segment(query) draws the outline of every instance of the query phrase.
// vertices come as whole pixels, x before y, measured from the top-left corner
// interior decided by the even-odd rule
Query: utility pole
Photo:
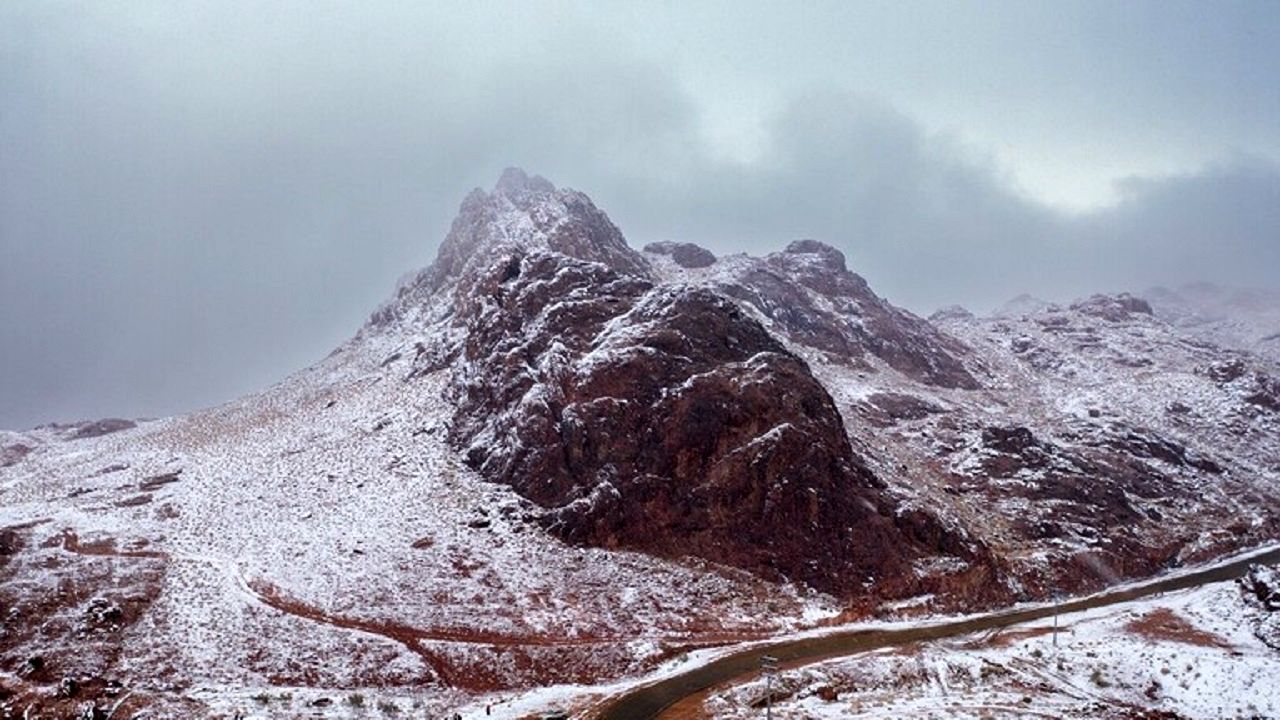
[[[765,675],[766,683],[766,720],[771,720],[772,682],[773,677],[778,667],[778,660],[775,656],[765,655],[761,657],[761,667]]]
[[[1058,644],[1058,619],[1060,604],[1060,593],[1056,591],[1053,594],[1054,609],[1053,618],[1053,627],[1052,644],[1056,651]]]

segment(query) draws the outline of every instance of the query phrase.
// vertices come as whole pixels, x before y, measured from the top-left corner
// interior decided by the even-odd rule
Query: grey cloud
[[[1116,207],[1081,219],[1076,228],[1080,244],[1102,261],[1092,269],[1116,287],[1137,282],[1167,283],[1206,280],[1229,285],[1277,288],[1280,283],[1280,166],[1260,158],[1238,157],[1193,174],[1160,179],[1133,178],[1124,184],[1123,201]]]
[[[994,162],[954,138],[932,134],[889,103],[825,88],[791,95],[770,123],[762,156],[749,164],[719,156],[708,141],[696,101],[672,69],[610,48],[612,40],[573,24],[549,34],[550,52],[457,60],[455,46],[389,29],[377,39],[344,35],[342,13],[302,37],[287,36],[269,23],[242,36],[214,22],[176,35],[106,17],[97,31],[49,9],[0,31],[0,428],[92,416],[164,414],[218,402],[271,382],[322,356],[356,329],[403,273],[429,262],[460,200],[472,186],[491,184],[503,166],[514,163],[590,193],[637,245],[656,239],[696,240],[720,252],[768,252],[799,236],[817,237],[839,246],[879,292],[920,312],[952,301],[987,307],[1026,289],[1053,297],[1197,277],[1273,286],[1277,283],[1277,168],[1264,160],[1237,160],[1182,178],[1132,180],[1119,207],[1090,215],[1065,216],[1016,195]]]

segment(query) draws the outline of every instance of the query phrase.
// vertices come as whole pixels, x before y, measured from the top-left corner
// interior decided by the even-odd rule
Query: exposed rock
[[[875,295],[862,277],[847,271],[843,254],[829,246],[811,239],[792,242],[784,252],[742,260],[731,279],[719,282],[721,291],[754,307],[792,341],[834,354],[853,364],[867,366],[868,354],[917,381],[944,387],[974,389],[980,386],[959,358],[970,352],[963,344],[923,320]]]
[[[427,275],[429,288],[439,288],[450,280],[465,277],[468,272],[488,268],[497,254],[545,249],[576,259],[599,263],[617,272],[647,278],[651,273],[646,260],[628,246],[620,231],[583,193],[566,189],[560,190],[540,176],[529,177],[520,169],[508,168],[489,195],[477,189],[465,200]]]
[[[737,254],[715,261],[712,273],[680,272],[714,258],[664,265],[662,284],[598,210],[565,211],[567,192],[513,173],[492,192],[469,197],[436,265],[418,276],[398,302],[400,312],[433,307],[432,334],[418,337],[410,377],[449,368],[459,413],[443,432],[487,478],[509,484],[542,508],[530,516],[570,542],[636,549],[665,556],[689,554],[842,592],[857,593],[838,576],[906,577],[906,565],[941,553],[986,568],[984,545],[932,513],[897,510],[882,476],[930,476],[938,459],[945,458],[944,490],[957,498],[976,491],[993,503],[1054,507],[1054,513],[1020,512],[1004,520],[1001,537],[1031,544],[1065,537],[1091,545],[1106,538],[1110,550],[1092,560],[1064,559],[1065,586],[1160,569],[1192,535],[1166,539],[1169,503],[1192,496],[1184,480],[1227,474],[1223,464],[1141,424],[1126,421],[1125,410],[1082,397],[1069,415],[1049,415],[1017,395],[1046,377],[1067,382],[1100,362],[1126,373],[1158,366],[1141,338],[1164,331],[1144,300],[1125,294],[1093,297],[1064,308],[1024,297],[1018,315],[991,324],[992,340],[1014,351],[1016,367],[995,367],[1002,362],[875,295],[837,248],[805,239],[760,259]],[[846,424],[810,368],[789,347],[822,366],[823,378],[856,376],[879,388],[842,407],[853,421]],[[1000,574],[988,568],[950,584],[988,601]],[[964,310],[933,314],[948,331],[982,323]],[[1179,414],[1165,401],[1158,414],[1184,430],[1200,421],[1200,410]],[[854,547],[896,546],[872,568]],[[655,254],[697,253],[697,247],[665,242],[646,249]],[[554,241],[565,227],[590,228],[568,234],[575,242]],[[995,377],[1003,384],[984,391],[977,377]],[[889,452],[877,431],[896,433]],[[823,499],[815,510],[805,505],[805,494]],[[952,390],[983,390],[970,400]],[[1237,404],[1248,394],[1233,385]]]
[[[23,548],[25,544],[20,533],[16,530],[11,528],[0,529],[0,566],[2,566],[6,558],[17,553]]]
[[[929,416],[945,412],[945,409],[927,400],[914,396],[901,393],[873,393],[866,398],[866,404],[878,411],[885,417],[889,424],[903,420],[919,420]]]
[[[909,582],[908,561],[926,550],[898,527],[881,484],[852,452],[833,403],[807,367],[729,300],[707,289],[651,286],[646,280],[558,254],[532,254],[502,259],[475,281],[477,304],[458,316],[467,326],[458,371],[458,414],[449,437],[465,449],[468,462],[493,480],[508,484],[546,509],[543,524],[571,542],[636,549],[665,556],[693,555],[846,594],[857,592],[866,576],[884,578],[886,587]]]
[[[1208,366],[1205,370],[1206,376],[1218,383],[1230,383],[1244,376],[1247,372],[1247,368],[1244,362],[1239,359],[1233,359]]]
[[[142,657],[134,623],[150,601],[173,589],[175,603],[236,586],[209,582],[188,565],[168,574],[166,552],[197,549],[202,537],[223,557],[244,541],[255,590],[269,598],[271,568],[282,558],[359,572],[361,581],[299,588],[300,568],[283,573],[279,581],[335,609],[373,597],[401,599],[360,613],[367,619],[487,633],[495,620],[515,633],[616,630],[623,638],[678,627],[691,643],[744,628],[773,629],[795,620],[809,599],[747,575],[796,581],[841,595],[850,611],[943,612],[1085,590],[1277,538],[1275,384],[1259,359],[1180,336],[1131,297],[1096,297],[1067,308],[1029,302],[1025,313],[989,320],[955,308],[922,320],[875,295],[838,249],[807,239],[766,257],[715,256],[689,244],[660,244],[641,256],[585,196],[513,170],[492,189],[469,197],[433,268],[410,277],[364,331],[317,367],[241,403],[147,426],[118,442],[69,444],[79,425],[0,434],[0,446],[36,453],[0,479],[18,501],[48,496],[48,517],[110,530],[138,518],[151,536],[76,542],[55,528],[28,543],[21,531],[0,531],[6,671],[37,652],[49,658],[49,678],[77,678],[80,698],[100,698],[92,683],[121,667],[165,676],[169,651]],[[546,684],[642,670],[632,645],[490,649],[399,642],[457,680],[482,665],[506,667],[474,682]],[[343,501],[413,510],[374,520],[395,537],[353,539],[310,506],[365,488]],[[281,686],[319,682],[284,655],[251,644],[235,649],[249,673]],[[631,572],[690,580],[654,590],[639,613],[611,582]],[[525,568],[512,578],[512,552],[535,557],[574,576],[564,603],[542,602],[560,586]],[[674,563],[563,548],[537,526],[572,544],[629,549],[682,560]],[[491,611],[515,592],[540,605],[532,622]],[[406,666],[389,646],[359,662],[378,669]],[[423,589],[408,612],[400,572]],[[494,488],[458,466],[460,459],[508,488]],[[881,605],[881,599],[920,593],[920,603]],[[413,560],[381,552],[383,539]],[[91,514],[60,512],[67,501]],[[161,473],[184,463],[190,475]]]
[[[1280,412],[1280,381],[1265,375],[1260,374],[1256,376],[1253,389],[1244,397],[1245,401],[1260,408],[1274,412]]]
[[[822,266],[835,273],[842,273],[847,271],[844,254],[832,246],[813,239],[802,239],[790,242],[783,252],[789,254],[812,255],[819,257]]]
[[[99,420],[81,423],[77,424],[71,436],[72,439],[83,439],[97,437],[137,427],[136,423],[130,420],[118,418],[108,418]]]
[[[152,501],[153,497],[150,493],[141,493],[116,501],[114,504],[118,507],[136,507],[148,504]]]
[[[26,658],[21,664],[18,671],[18,676],[34,680],[38,679],[43,675],[46,668],[46,663],[44,657],[39,655],[33,655]]]
[[[76,716],[76,720],[107,720],[108,716],[106,710],[99,708],[94,702],[85,702],[80,708]]]
[[[75,679],[68,677],[63,677],[59,684],[58,695],[63,698],[73,698],[78,694],[79,686]]]
[[[662,241],[648,244],[643,248],[646,253],[670,256],[675,263],[685,268],[700,268],[712,266],[718,260],[713,253],[693,243],[681,242]]]
[[[32,447],[26,444],[20,443],[15,443],[8,445],[0,446],[0,467],[6,467],[14,465],[21,461],[32,451]]]
[[[151,492],[157,490],[166,485],[178,482],[183,471],[179,470],[171,472],[160,474],[148,477],[139,484],[139,489],[146,492]]]
[[[1274,566],[1257,564],[1250,567],[1246,575],[1238,581],[1247,601],[1256,608],[1251,619],[1255,636],[1273,650],[1280,651],[1280,571]]]
[[[84,611],[84,617],[87,623],[94,626],[110,626],[119,622],[124,614],[119,605],[103,597],[97,597],[90,600]]]
[[[1258,602],[1269,612],[1280,610],[1280,572],[1274,567],[1258,564],[1250,567],[1245,577],[1240,580],[1241,585],[1254,596]]]
[[[960,305],[951,305],[939,309],[929,316],[928,320],[932,323],[947,321],[966,321],[973,320],[974,316],[972,312]]]
[[[1191,467],[1213,474],[1219,474],[1224,471],[1219,464],[1210,459],[1190,450],[1180,443],[1161,437],[1150,431],[1128,428],[1117,428],[1118,432],[1107,437],[1103,442],[1106,446],[1129,453],[1134,457],[1154,459],[1178,466]]]
[[[1029,449],[1041,447],[1029,429],[1024,427],[988,427],[983,430],[982,437],[983,442],[987,447],[1000,452],[1016,455],[1026,454]]]
[[[1130,319],[1135,315],[1153,316],[1153,312],[1149,303],[1144,299],[1125,293],[1114,295],[1105,295],[1099,294],[1072,304],[1071,309],[1112,322],[1122,322]]]

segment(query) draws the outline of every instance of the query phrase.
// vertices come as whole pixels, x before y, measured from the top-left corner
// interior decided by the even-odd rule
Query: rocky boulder
[[[71,435],[71,439],[84,439],[97,437],[137,427],[136,423],[130,420],[118,418],[107,418],[99,420],[83,422],[76,425]]]
[[[709,251],[693,243],[664,241],[647,244],[644,248],[644,252],[652,254],[670,256],[675,263],[683,268],[692,269],[708,267],[714,264],[717,260],[716,256]]]
[[[26,457],[33,449],[30,445],[18,442],[6,445],[0,445],[0,468],[15,465]]]

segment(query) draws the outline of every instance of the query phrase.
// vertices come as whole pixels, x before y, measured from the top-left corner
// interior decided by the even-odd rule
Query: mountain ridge
[[[0,664],[31,671],[4,684],[11,696],[45,703],[61,677],[87,678],[85,692],[100,698],[117,679],[156,712],[188,717],[227,710],[252,689],[285,685],[329,694],[376,686],[423,691],[437,710],[477,692],[614,678],[641,671],[685,649],[853,618],[964,611],[1096,589],[1279,538],[1280,394],[1275,365],[1245,349],[1221,346],[1162,316],[1161,302],[1101,295],[1065,305],[1029,302],[988,318],[953,309],[924,320],[885,301],[828,245],[804,239],[763,257],[714,255],[688,242],[629,248],[620,230],[584,194],[509,170],[492,190],[469,195],[432,265],[409,277],[354,336],[322,361],[264,390],[207,410],[156,420],[54,426],[0,434],[0,597],[8,608]],[[210,685],[236,690],[190,694]]]

